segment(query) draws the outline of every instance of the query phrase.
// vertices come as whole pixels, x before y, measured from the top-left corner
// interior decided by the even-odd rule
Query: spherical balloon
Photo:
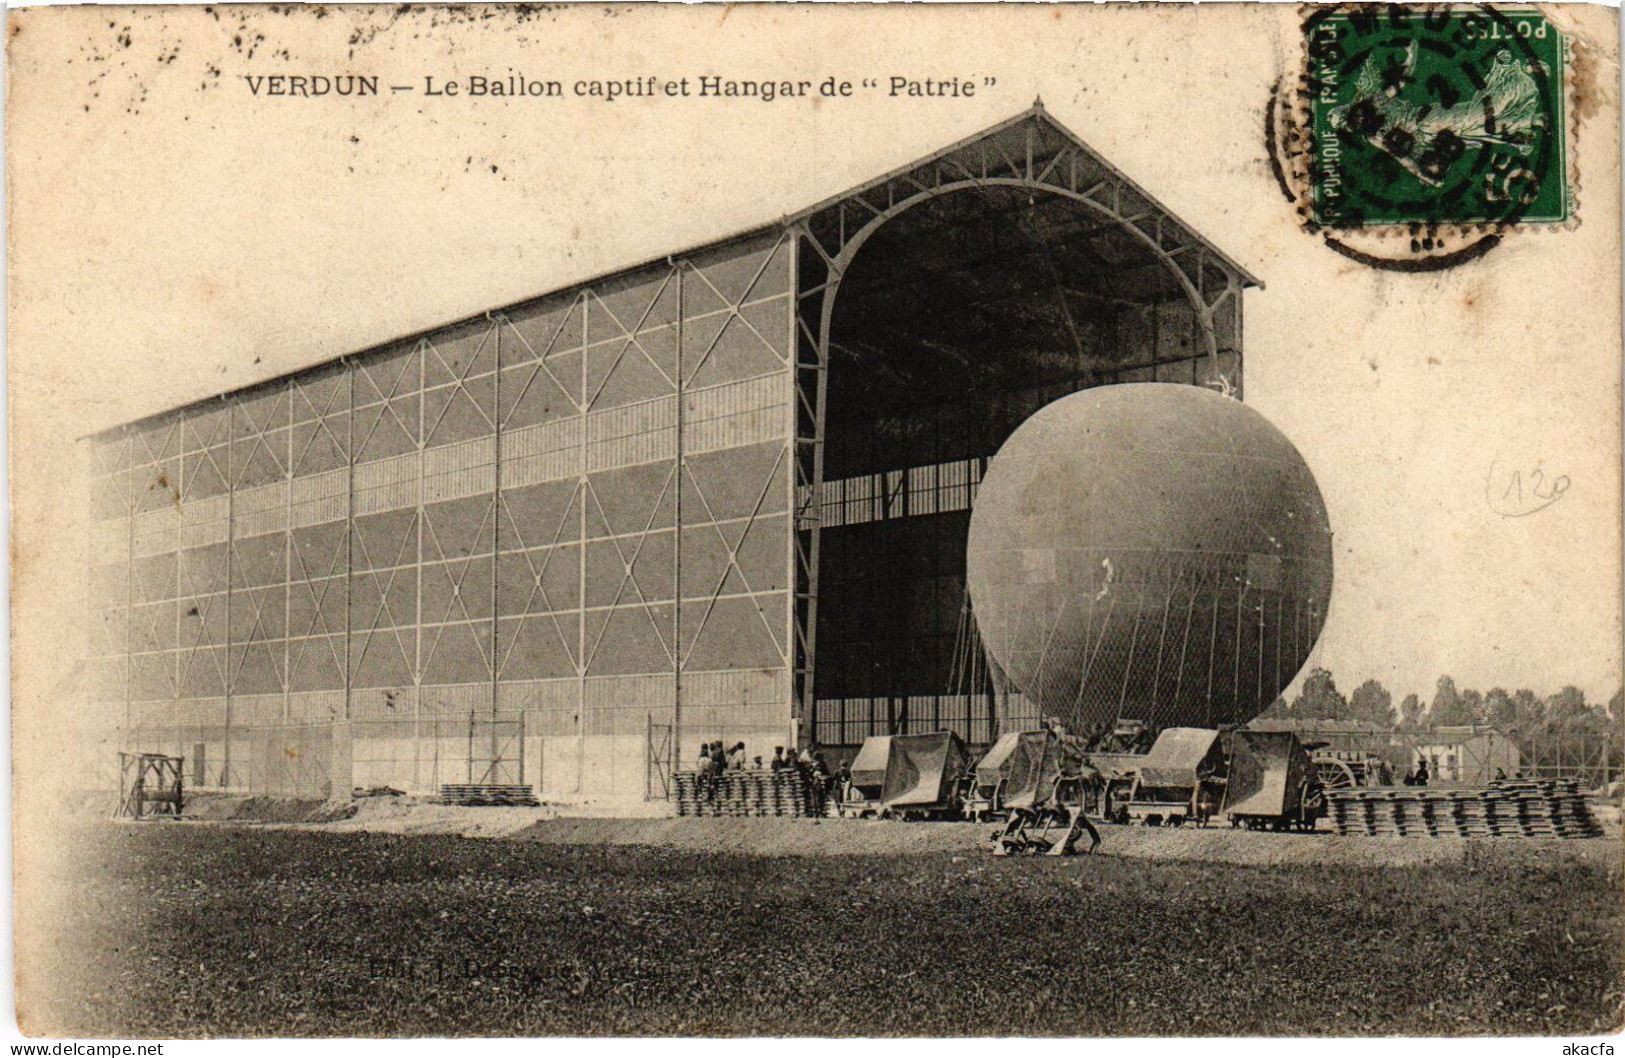
[[[1026,713],[1058,718],[1076,733],[1100,732],[1119,719],[1138,719],[1154,726],[1215,726],[1243,722],[1261,713],[1293,679],[1317,640],[1327,614],[1332,580],[1331,533],[1323,500],[1304,459],[1288,439],[1258,412],[1221,393],[1183,384],[1122,384],[1090,388],[1049,404],[1022,424],[993,458],[975,499],[969,534],[967,571],[972,607],[987,653],[1022,697]]]

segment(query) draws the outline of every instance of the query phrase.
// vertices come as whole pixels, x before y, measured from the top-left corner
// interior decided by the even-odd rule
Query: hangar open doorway
[[[1254,280],[1037,107],[1012,121],[807,213],[799,260],[800,563],[797,607],[801,709],[818,744],[854,747],[870,734],[954,729],[974,745],[996,737],[995,676],[982,660],[965,591],[965,548],[972,502],[986,462],[1028,415],[1064,395],[1096,385],[1155,381],[1214,387],[1240,396],[1241,290]]]

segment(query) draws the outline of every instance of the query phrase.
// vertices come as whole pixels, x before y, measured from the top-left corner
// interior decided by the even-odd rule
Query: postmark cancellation
[[[1445,267],[1484,254],[1516,227],[1565,228],[1576,223],[1568,44],[1560,27],[1541,10],[1448,6],[1339,6],[1309,8],[1302,21],[1302,60],[1297,72],[1280,82],[1270,109],[1268,136],[1281,183],[1305,227],[1342,253],[1374,265],[1415,270]]]

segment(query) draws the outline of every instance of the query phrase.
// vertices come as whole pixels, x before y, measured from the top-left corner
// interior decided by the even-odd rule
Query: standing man
[[[711,747],[709,743],[704,743],[701,748],[696,768],[698,787],[704,799],[709,800],[714,799],[715,787],[715,779],[711,753]]]

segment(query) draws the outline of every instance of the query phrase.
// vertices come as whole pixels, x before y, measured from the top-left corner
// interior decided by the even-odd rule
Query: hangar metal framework
[[[954,655],[965,634],[964,539],[984,462],[1033,409],[1085,386],[1154,379],[1240,391],[1241,290],[1257,281],[1049,116],[1042,105],[828,201],[749,232],[109,431],[90,440],[92,667],[96,704],[122,716],[126,748],[186,756],[191,784],[318,795],[367,784],[426,791],[446,782],[530,782],[552,797],[644,797],[705,740],[744,741],[752,754],[807,740],[850,746],[870,732],[953,728],[974,744],[992,741],[989,678]]]

